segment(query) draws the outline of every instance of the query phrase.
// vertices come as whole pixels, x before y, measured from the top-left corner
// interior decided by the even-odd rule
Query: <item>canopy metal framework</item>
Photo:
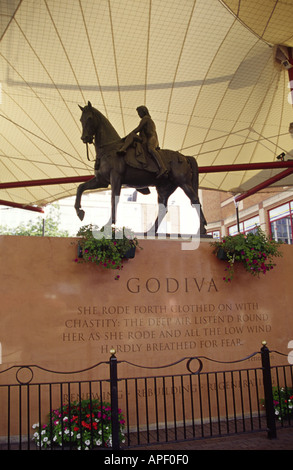
[[[197,159],[200,171],[200,187],[234,193],[238,200],[266,186],[292,186],[293,134],[289,132],[292,115],[293,64],[292,56],[293,38],[293,0],[61,0],[1,0],[0,5],[0,133],[1,137],[0,160],[0,203],[40,211],[48,203],[75,194],[77,184],[93,176],[93,162],[87,161],[84,145],[81,141],[80,111],[78,105],[90,102],[107,116],[121,137],[130,132],[138,123],[136,107],[145,103],[156,123],[161,147],[178,150]],[[276,159],[281,153],[285,154],[283,163]]]

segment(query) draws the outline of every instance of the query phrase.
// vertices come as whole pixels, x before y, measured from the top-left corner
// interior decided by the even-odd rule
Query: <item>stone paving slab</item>
[[[293,451],[293,428],[280,428],[277,432],[277,439],[269,439],[266,432],[249,433],[219,438],[198,439],[198,440],[174,443],[147,446],[136,448],[137,450],[176,451],[187,450],[185,451],[202,450],[265,450],[280,450]],[[129,448],[130,450],[135,448]]]

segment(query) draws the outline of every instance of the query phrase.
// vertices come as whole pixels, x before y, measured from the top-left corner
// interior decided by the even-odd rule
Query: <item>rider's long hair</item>
[[[145,114],[143,115],[146,115],[150,116],[150,114],[147,108],[147,107],[142,105],[142,106],[137,107],[136,109],[137,111],[141,111]]]

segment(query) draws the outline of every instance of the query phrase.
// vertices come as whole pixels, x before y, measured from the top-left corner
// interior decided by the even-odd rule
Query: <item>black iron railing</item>
[[[0,371],[0,404],[1,408],[0,431],[0,449],[34,449],[109,448],[113,449],[137,447],[152,444],[210,438],[249,432],[265,431],[270,439],[276,438],[278,426],[291,426],[293,421],[293,378],[292,365],[270,366],[270,352],[264,343],[261,350],[237,361],[223,362],[204,357],[186,357],[166,366],[146,367],[125,361],[118,361],[113,350],[109,361],[101,362],[87,369],[73,372],[55,372],[36,366],[16,366]],[[234,368],[238,364],[243,365],[247,360],[249,365],[259,362],[258,367]],[[210,363],[216,363],[218,368],[225,366],[225,370],[210,371]],[[124,371],[134,370],[132,376]],[[57,376],[61,376],[62,380],[52,380]],[[284,355],[275,351],[274,355]]]

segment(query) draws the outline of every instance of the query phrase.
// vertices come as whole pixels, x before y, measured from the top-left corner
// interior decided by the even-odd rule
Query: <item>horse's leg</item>
[[[120,196],[121,188],[122,184],[121,182],[121,178],[120,174],[115,171],[113,171],[112,170],[110,179],[111,187],[111,224],[116,224],[117,214],[117,208]]]
[[[156,235],[157,235],[159,227],[166,215],[168,211],[168,198],[162,198],[158,197],[158,212],[153,228],[152,226],[152,231],[154,226],[155,234]]]
[[[204,235],[206,234],[206,230],[205,228],[206,222],[197,193],[191,185],[187,184],[182,184],[181,187],[190,200],[192,205],[199,205],[200,213],[200,235]]]
[[[79,185],[77,190],[75,204],[74,206],[78,216],[81,220],[83,220],[85,213],[81,208],[81,197],[84,191],[88,190],[92,190],[105,187],[105,188],[109,186],[104,183],[100,182],[98,177],[95,177]]]
[[[174,191],[176,189],[175,186],[167,185],[169,186],[163,185],[165,186],[160,186],[155,189],[157,189],[158,197],[158,204],[159,208],[158,210],[158,214],[155,221],[153,225],[150,229],[149,232],[154,232],[156,236],[158,232],[159,227],[162,221],[166,215],[168,211],[168,200],[170,196]]]

